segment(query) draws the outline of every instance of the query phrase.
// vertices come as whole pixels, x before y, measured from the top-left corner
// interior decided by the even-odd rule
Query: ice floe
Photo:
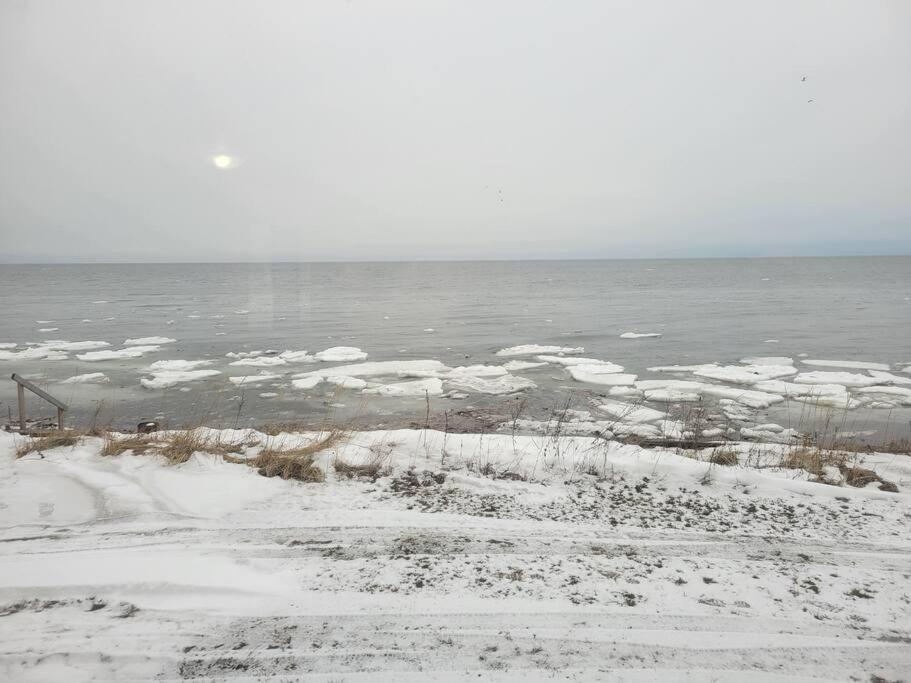
[[[693,372],[695,376],[736,384],[753,384],[760,381],[797,374],[798,370],[791,365],[770,365],[763,364],[759,365],[721,366],[705,367]]]
[[[546,366],[547,362],[536,362],[520,360],[511,360],[504,363],[502,367],[509,372],[514,372]],[[911,383],[911,379],[908,379],[909,383]]]
[[[681,397],[672,400],[684,401],[691,400],[693,396],[712,396],[718,398],[733,400],[753,408],[765,408],[784,400],[784,396],[765,392],[685,380],[643,380],[635,383],[636,388],[641,389],[648,400],[660,400],[657,392],[664,392]]]
[[[859,387],[870,386],[880,383],[877,379],[868,375],[843,372],[811,371],[812,372],[801,373],[794,378],[794,382],[805,384],[839,384],[848,387]]]
[[[607,362],[599,359],[574,356],[564,356],[538,355],[537,360],[546,363],[552,363],[566,366],[577,365],[589,365],[606,364]]]
[[[221,374],[220,371],[209,369],[196,369],[211,364],[211,360],[197,360],[193,361],[183,360],[165,360],[153,363],[148,369],[152,376],[148,378],[143,378],[139,381],[143,387],[150,389],[162,389],[171,387],[177,384],[204,379]]]
[[[536,384],[530,380],[512,375],[505,375],[490,379],[481,376],[461,375],[452,375],[446,382],[447,387],[478,393],[493,395],[504,395],[535,388]]]
[[[283,375],[264,372],[262,372],[256,375],[232,376],[227,378],[234,384],[240,386],[259,382],[276,380],[281,378]]]
[[[636,424],[643,423],[649,423],[663,420],[667,417],[667,413],[652,408],[616,401],[603,401],[595,404],[595,408],[623,422]]]
[[[891,386],[873,385],[875,386],[864,387],[857,389],[857,392],[863,394],[873,394],[883,396],[897,397],[901,401],[902,405],[911,405],[911,388]]]
[[[632,385],[638,377],[634,374],[622,374],[623,367],[612,363],[592,365],[578,365],[566,367],[568,371],[574,380],[585,383],[613,386],[618,385]]]
[[[869,374],[880,382],[887,383],[905,385],[911,385],[911,377],[900,376],[889,372],[871,370],[867,372]]]
[[[279,356],[253,356],[239,359],[231,362],[229,365],[234,366],[267,367],[273,367],[286,365],[289,361]]]
[[[323,381],[323,377],[317,375],[309,376],[297,378],[292,380],[292,386],[297,389],[309,390],[314,388]]]
[[[315,358],[320,361],[327,362],[353,362],[365,360],[369,355],[357,347],[341,346],[337,346],[322,351],[315,354]]]
[[[77,359],[84,361],[91,362],[111,360],[116,360],[141,357],[147,353],[158,351],[161,347],[157,345],[146,345],[144,346],[132,346],[117,350],[108,350],[92,351],[82,354],[77,354]]]
[[[1,343],[0,344],[0,349],[8,349],[17,347],[18,343],[7,342],[3,342]]]
[[[691,373],[705,368],[720,367],[710,362],[709,364],[687,365],[678,365],[656,366],[649,367],[646,369],[650,372],[665,373]]]
[[[348,376],[330,375],[325,378],[326,382],[345,389],[349,389],[358,390],[366,388],[369,383],[365,380],[360,378]]]
[[[411,381],[381,385],[364,389],[362,393],[384,396],[395,397],[408,397],[439,396],[443,394],[443,382],[438,378],[426,378]]]
[[[94,373],[89,373],[73,376],[59,381],[60,384],[96,384],[109,382],[109,378],[103,373],[98,372]]]
[[[160,336],[152,336],[148,337],[128,339],[124,341],[124,346],[164,345],[163,344],[175,343],[177,340],[172,338]]]
[[[620,334],[620,338],[625,339],[655,338],[663,336],[661,333],[643,333],[629,332],[625,332]]]
[[[544,354],[579,354],[584,353],[584,347],[566,347],[531,344],[526,344],[505,348],[496,352],[496,356],[514,356]]]
[[[856,361],[828,360],[810,359],[804,359],[800,362],[804,364],[813,366],[836,367],[851,369],[886,371],[890,370],[889,364],[880,363]]]
[[[313,363],[317,361],[317,357],[310,354],[305,350],[294,351],[290,350],[286,350],[277,355],[277,357],[291,364],[300,363]]]
[[[331,367],[297,374],[294,378],[303,378],[315,376],[324,377],[332,375],[358,377],[385,376],[394,377],[403,373],[422,372],[444,372],[450,370],[442,362],[435,360],[408,360],[404,361],[377,361]]]
[[[37,331],[46,333],[49,332],[54,332],[59,330],[59,328],[55,327],[51,327],[47,328],[41,328]]]

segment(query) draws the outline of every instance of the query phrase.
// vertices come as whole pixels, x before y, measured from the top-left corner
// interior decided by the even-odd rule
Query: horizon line
[[[529,262],[578,262],[613,261],[688,261],[711,260],[791,259],[840,259],[863,258],[898,258],[911,256],[911,252],[895,253],[821,255],[686,256],[640,256],[533,258],[443,258],[379,259],[331,259],[309,260],[255,260],[169,261],[133,260],[111,261],[0,261],[0,265],[17,266],[70,265],[77,266],[108,265],[275,265],[359,263],[370,264],[393,263],[473,263],[496,262],[506,263]]]

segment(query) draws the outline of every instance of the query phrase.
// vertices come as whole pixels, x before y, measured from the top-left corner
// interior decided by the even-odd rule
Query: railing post
[[[57,407],[57,421],[58,431],[63,429],[64,418],[63,420],[64,411],[61,407]]]
[[[19,418],[19,433],[25,433],[26,428],[25,423],[26,418],[25,405],[25,393],[23,385],[17,383],[18,408]]]

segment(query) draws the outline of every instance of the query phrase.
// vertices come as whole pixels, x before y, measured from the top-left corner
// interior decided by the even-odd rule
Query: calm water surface
[[[72,405],[73,420],[85,420],[99,407],[105,419],[127,427],[142,418],[159,418],[173,425],[200,422],[228,424],[355,412],[376,418],[413,413],[423,415],[423,399],[364,398],[355,391],[292,390],[288,378],[240,390],[225,379],[229,375],[254,374],[260,369],[229,367],[225,353],[262,349],[318,351],[336,345],[357,346],[370,354],[370,360],[438,359],[449,365],[502,362],[493,352],[506,346],[531,343],[585,347],[585,355],[616,362],[643,378],[657,377],[647,366],[711,362],[732,363],[745,356],[769,355],[883,362],[898,370],[911,363],[911,257],[525,262],[0,266],[0,290],[4,301],[0,342],[35,343],[50,339],[107,341],[119,349],[125,339],[161,335],[179,340],[141,358],[90,363],[76,360],[0,362],[3,370],[31,376]],[[222,376],[155,391],[142,388],[139,382],[150,362],[165,359],[213,359]],[[572,391],[583,405],[587,394],[605,389],[574,382],[561,369],[553,366],[517,373],[539,383],[531,402],[543,409]],[[502,397],[473,396],[463,401],[435,399],[434,411],[502,403]],[[56,384],[60,379],[87,372],[105,372],[112,382],[101,386]],[[0,410],[16,409],[13,382],[0,383]],[[629,331],[662,333],[661,338],[622,340],[618,335]],[[279,367],[280,372],[302,372],[315,366]],[[882,422],[886,415],[866,415],[863,422]],[[33,414],[39,412],[40,401],[31,401]]]

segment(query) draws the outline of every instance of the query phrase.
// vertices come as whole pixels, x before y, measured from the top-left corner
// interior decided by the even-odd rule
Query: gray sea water
[[[324,385],[311,391],[293,389],[286,377],[242,390],[225,379],[261,369],[230,367],[226,353],[265,349],[317,351],[339,345],[360,347],[374,360],[437,359],[449,365],[504,362],[495,351],[521,343],[584,347],[586,356],[611,361],[644,379],[660,376],[646,369],[659,364],[734,363],[745,356],[782,356],[848,360],[882,362],[898,373],[911,362],[911,257],[860,257],[856,258],[761,258],[755,259],[401,263],[85,265],[2,265],[0,271],[3,310],[0,339],[15,351],[50,340],[105,341],[118,350],[129,337],[164,336],[178,340],[139,358],[86,363],[69,352],[67,360],[2,360],[1,370],[28,376],[71,405],[70,419],[79,424],[100,410],[100,420],[129,428],[141,419],[158,419],[169,425],[202,423],[243,426],[266,421],[355,414],[377,423],[410,415],[423,418],[426,400],[369,396]],[[517,373],[539,385],[525,396],[541,413],[572,395],[579,405],[608,388],[573,381],[562,368],[553,365]],[[165,359],[211,359],[221,375],[160,390],[145,389],[139,383],[150,363]],[[473,395],[460,400],[435,398],[432,412],[494,406],[510,398]],[[852,417],[852,424],[908,423],[901,410],[862,410]],[[101,371],[111,380],[104,385],[59,384],[59,379]],[[15,384],[0,382],[0,414],[15,413]],[[624,340],[621,332],[659,332],[662,337]],[[31,415],[50,413],[38,400],[30,399]],[[290,373],[311,370],[312,366],[291,366],[268,371]]]

